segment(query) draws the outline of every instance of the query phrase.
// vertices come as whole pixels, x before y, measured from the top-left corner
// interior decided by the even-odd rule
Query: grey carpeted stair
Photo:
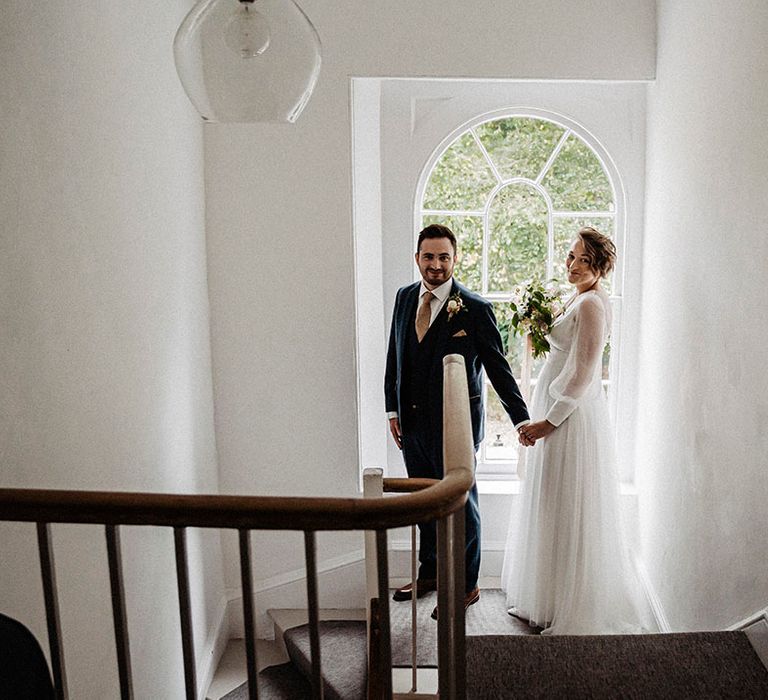
[[[309,700],[311,696],[311,685],[300,671],[290,662],[269,667],[259,672],[259,700]],[[221,700],[248,700],[248,686],[247,681],[221,698]]]
[[[583,698],[664,699],[737,698],[741,700],[768,698],[768,673],[743,632],[708,632],[655,635],[542,637],[538,636],[484,636],[467,638],[467,679],[468,697],[472,700],[494,700],[513,697],[525,699],[566,698],[575,700]]]
[[[324,697],[330,700],[358,700],[366,697],[367,681],[367,634],[365,621],[328,620],[319,622],[322,670],[324,686]],[[294,664],[307,678],[311,678],[311,667],[309,629],[307,624],[287,630],[284,634],[284,641],[289,656]]]
[[[328,700],[360,700],[366,696],[367,680],[366,622],[362,621],[327,620],[319,623],[324,696]],[[291,662],[270,667],[259,673],[259,700],[304,700],[311,697],[311,662],[309,628],[306,624],[288,629],[282,636]],[[226,695],[222,700],[247,700],[247,682]]]

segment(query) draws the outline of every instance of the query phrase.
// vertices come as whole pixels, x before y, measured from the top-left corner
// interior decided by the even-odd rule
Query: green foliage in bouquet
[[[557,316],[563,312],[562,293],[555,285],[555,280],[551,280],[549,286],[545,286],[542,282],[535,278],[514,287],[512,300],[509,305],[512,312],[510,327],[515,334],[522,336],[529,334],[531,338],[532,352],[534,358],[538,358],[550,351],[550,345],[547,337]]]

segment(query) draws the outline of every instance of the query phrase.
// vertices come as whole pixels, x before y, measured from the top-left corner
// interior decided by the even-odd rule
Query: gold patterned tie
[[[422,301],[418,309],[415,322],[415,326],[418,342],[421,342],[429,327],[431,315],[431,301],[434,296],[430,291],[426,291],[422,297]]]

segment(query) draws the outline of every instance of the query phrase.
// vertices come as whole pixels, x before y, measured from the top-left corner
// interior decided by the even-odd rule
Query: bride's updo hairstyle
[[[577,235],[583,244],[592,261],[591,268],[602,277],[606,277],[614,267],[616,256],[616,247],[609,237],[602,234],[593,227],[585,227],[580,229]]]

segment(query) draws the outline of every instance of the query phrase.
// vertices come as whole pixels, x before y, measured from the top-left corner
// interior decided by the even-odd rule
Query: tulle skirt
[[[619,483],[605,398],[600,390],[596,396],[581,403],[557,429],[528,449],[526,472],[519,507],[511,516],[502,576],[502,587],[515,614],[544,630],[541,634],[625,634],[655,631],[652,615],[624,543],[619,514]],[[542,418],[553,402],[547,390],[555,369],[547,363],[542,371],[531,406],[532,420]]]

